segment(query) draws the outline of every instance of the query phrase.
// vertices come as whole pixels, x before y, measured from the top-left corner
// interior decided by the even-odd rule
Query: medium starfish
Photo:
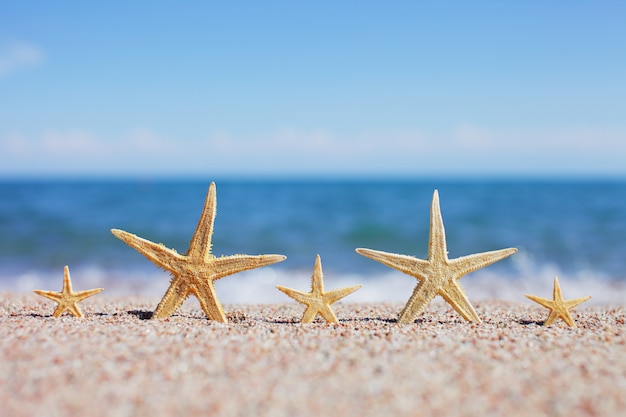
[[[66,311],[76,317],[84,317],[77,303],[104,290],[102,288],[94,289],[76,292],[73,292],[71,280],[68,266],[64,266],[64,273],[63,288],[61,292],[57,292],[40,290],[32,290],[37,294],[52,300],[56,302],[58,305],[53,314],[54,317],[58,317]]]
[[[320,256],[317,255],[313,274],[311,279],[312,285],[312,291],[307,293],[280,286],[275,286],[281,291],[290,297],[301,303],[308,305],[301,320],[301,323],[311,323],[318,313],[329,323],[337,323],[338,320],[330,305],[335,302],[361,288],[360,285],[324,292],[323,276]]]
[[[229,275],[282,261],[287,258],[282,255],[260,255],[256,256],[242,255],[223,256],[218,258],[211,253],[211,242],[216,211],[216,196],[215,183],[212,182],[207,193],[205,204],[198,225],[191,241],[189,249],[186,255],[180,255],[174,250],[118,229],[110,230],[115,236],[134,248],[159,267],[171,272],[172,276],[171,282],[169,287],[153,314],[152,318],[166,318],[171,316],[182,304],[187,297],[193,294],[199,301],[201,307],[209,319],[221,322],[227,322],[226,316],[215,292],[214,281]]]
[[[568,326],[575,328],[577,327],[569,311],[578,305],[590,299],[592,296],[588,296],[570,300],[564,300],[562,294],[558,279],[555,275],[553,291],[553,300],[547,299],[532,295],[525,294],[525,296],[530,299],[549,309],[550,313],[543,326],[548,326],[554,323],[559,318],[563,319]]]
[[[355,249],[358,253],[419,279],[419,281],[406,305],[399,316],[398,323],[403,324],[412,323],[415,319],[425,308],[435,296],[440,295],[466,320],[472,322],[477,322],[481,321],[458,281],[463,276],[478,269],[482,268],[517,252],[517,248],[511,248],[475,254],[449,260],[447,251],[444,227],[440,209],[438,191],[435,189],[431,205],[430,220],[430,234],[428,256],[427,260],[419,259],[414,257],[361,248]]]

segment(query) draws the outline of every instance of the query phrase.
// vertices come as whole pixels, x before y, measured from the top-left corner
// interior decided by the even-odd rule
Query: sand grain
[[[389,415],[400,416],[429,415],[445,416],[496,415],[519,416],[543,414],[577,416],[618,415],[626,410],[626,345],[624,308],[597,307],[577,308],[572,314],[580,329],[571,329],[560,323],[546,329],[539,325],[548,312],[533,305],[496,302],[476,303],[476,309],[484,323],[468,324],[444,304],[435,303],[412,325],[395,324],[400,304],[360,304],[338,303],[333,306],[341,323],[332,326],[318,321],[309,325],[297,324],[304,308],[296,303],[269,305],[225,305],[229,324],[210,322],[194,303],[185,304],[178,314],[166,320],[145,320],[159,300],[100,296],[80,303],[86,317],[80,320],[66,315],[59,319],[52,318],[53,305],[31,294],[0,294],[0,416],[91,416],[172,415],[201,416]]]

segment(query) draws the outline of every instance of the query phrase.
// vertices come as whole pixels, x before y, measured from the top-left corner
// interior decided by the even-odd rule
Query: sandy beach
[[[80,303],[86,317],[80,320],[64,314],[59,320],[51,316],[55,304],[33,294],[1,293],[0,298],[0,416],[172,416],[301,416],[356,415],[360,416],[479,415],[529,416],[533,415],[618,416],[626,410],[626,356],[625,315],[623,307],[580,306],[572,312],[579,329],[570,329],[561,321],[548,328],[540,326],[548,311],[532,303],[478,302],[474,304],[483,324],[469,324],[442,302],[432,303],[413,325],[399,325],[395,323],[401,304],[371,304],[337,303],[333,307],[341,323],[333,325],[317,322],[305,326],[297,323],[304,309],[297,303],[262,305],[224,305],[230,323],[225,324],[208,321],[194,300],[188,300],[176,316],[163,320],[147,320],[159,299],[100,295]]]

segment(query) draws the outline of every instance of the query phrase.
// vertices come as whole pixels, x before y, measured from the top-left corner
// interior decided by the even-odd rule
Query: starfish
[[[260,255],[256,256],[242,255],[223,256],[218,258],[211,253],[213,228],[216,211],[216,194],[215,183],[212,181],[208,190],[204,207],[197,227],[191,241],[189,249],[186,255],[178,254],[175,250],[166,248],[163,244],[158,244],[139,237],[133,234],[117,229],[110,230],[114,235],[141,253],[148,259],[163,269],[171,272],[172,276],[170,285],[154,312],[152,318],[166,318],[171,316],[182,304],[186,298],[193,294],[198,300],[204,312],[209,319],[221,322],[227,322],[226,316],[215,292],[214,281],[229,275],[282,261],[287,258],[282,255]]]
[[[438,191],[435,189],[431,205],[430,218],[430,233],[428,255],[428,260],[420,259],[414,257],[361,248],[355,250],[363,255],[416,278],[419,282],[399,316],[398,323],[403,324],[412,323],[416,318],[438,294],[457,311],[467,321],[479,323],[481,321],[458,281],[462,276],[496,262],[517,252],[516,247],[470,255],[449,260],[446,244],[444,227],[440,209]]]
[[[552,324],[559,318],[563,319],[568,326],[575,328],[577,327],[569,311],[569,310],[590,299],[592,296],[588,296],[570,300],[564,300],[562,294],[558,279],[555,275],[553,291],[553,300],[550,300],[536,296],[526,294],[525,296],[530,299],[549,309],[550,313],[543,325],[548,326]]]
[[[275,286],[281,291],[290,297],[303,304],[308,305],[301,320],[301,323],[311,323],[318,313],[325,319],[327,323],[337,323],[338,320],[330,305],[331,304],[343,298],[361,288],[360,285],[324,292],[323,281],[323,276],[320,256],[317,255],[313,274],[311,279],[312,285],[312,291],[307,293],[280,286]]]
[[[58,305],[53,314],[54,317],[58,317],[66,311],[76,317],[84,317],[77,303],[104,290],[102,288],[94,289],[76,292],[72,291],[72,285],[68,266],[64,266],[64,275],[63,288],[61,292],[57,292],[40,290],[32,290],[37,294],[52,300],[56,302]]]

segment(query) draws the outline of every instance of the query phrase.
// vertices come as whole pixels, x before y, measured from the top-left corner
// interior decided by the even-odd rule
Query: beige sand
[[[208,322],[198,305],[188,301],[177,314],[166,320],[143,320],[154,308],[159,299],[94,297],[80,304],[86,316],[83,320],[65,316],[56,320],[51,315],[55,305],[32,294],[19,295],[0,293],[0,416],[304,416],[311,415],[330,416],[446,416],[524,415],[615,416],[626,413],[626,357],[625,314],[623,308],[579,306],[572,314],[580,328],[572,330],[560,322],[546,329],[538,324],[547,317],[547,311],[530,302],[522,304],[487,302],[474,304],[483,324],[468,324],[443,303],[433,303],[415,324],[399,325],[394,322],[403,305],[333,304],[340,321],[336,326],[318,322],[307,325],[296,324],[304,308],[295,302],[276,305],[225,305],[229,323]]]

